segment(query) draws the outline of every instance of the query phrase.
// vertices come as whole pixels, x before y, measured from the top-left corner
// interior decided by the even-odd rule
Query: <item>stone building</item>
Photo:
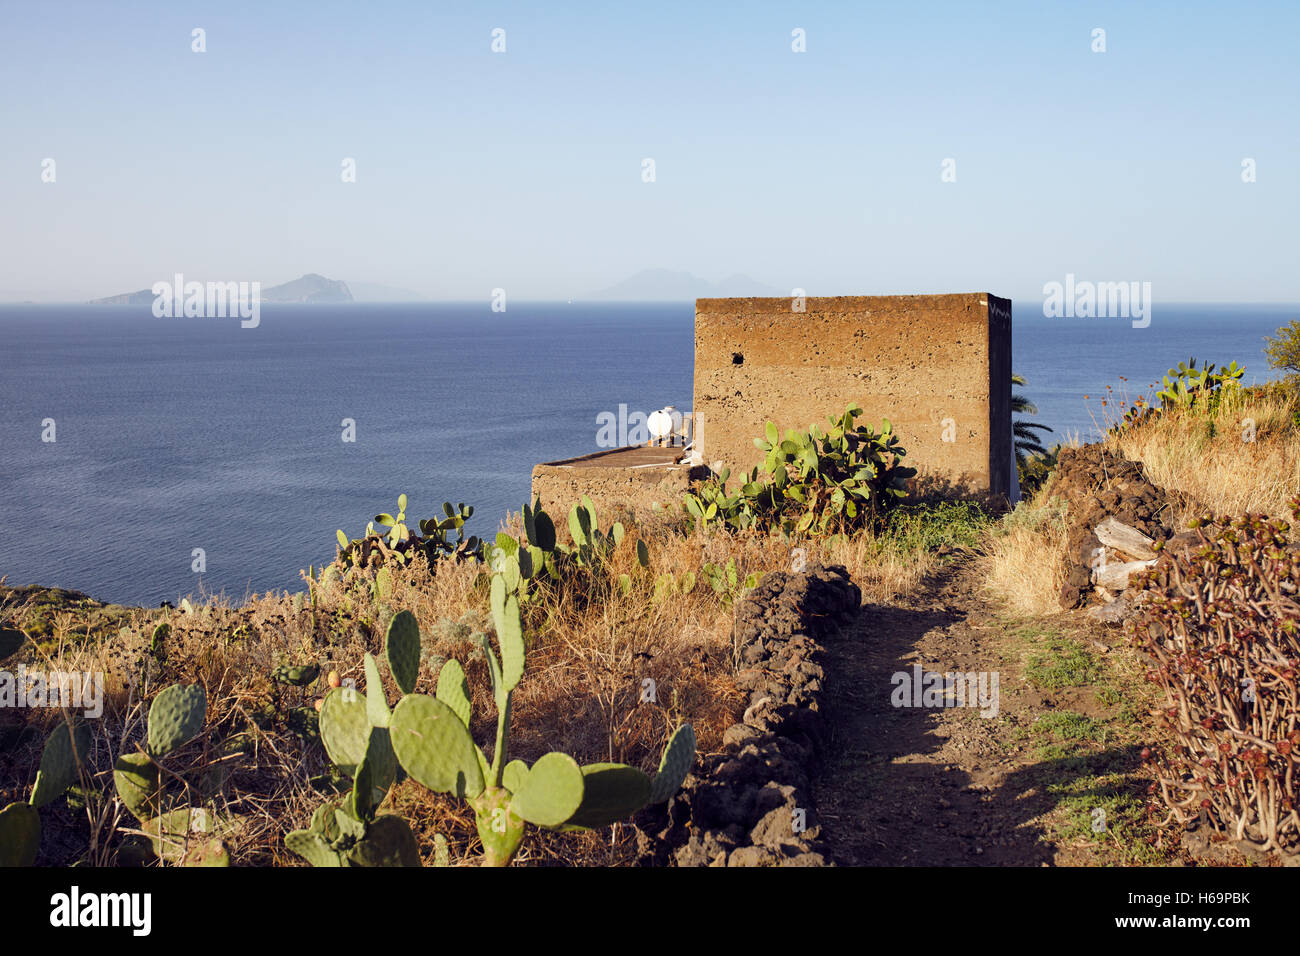
[[[1015,497],[1011,423],[1011,302],[985,293],[859,297],[699,299],[696,304],[692,460],[679,449],[619,449],[536,466],[532,489],[549,506],[566,508],[584,492],[607,507],[645,508],[653,502],[674,503],[703,467],[746,471],[763,457],[753,444],[770,419],[781,428],[805,429],[857,403],[864,411],[859,421],[877,426],[888,418],[908,452],[905,463],[919,471],[913,490],[997,500]]]

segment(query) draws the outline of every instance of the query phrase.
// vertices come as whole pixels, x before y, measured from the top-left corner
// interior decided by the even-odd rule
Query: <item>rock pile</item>
[[[1092,444],[1077,448],[1063,448],[1047,494],[1065,499],[1069,506],[1067,541],[1067,576],[1059,598],[1062,608],[1080,607],[1093,599],[1100,602],[1097,615],[1104,620],[1120,620],[1131,606],[1131,596],[1126,593],[1130,576],[1148,566],[1156,556],[1155,542],[1169,542],[1175,535],[1172,516],[1175,503],[1170,495],[1147,479],[1141,462],[1130,460],[1106,450],[1101,444]]]
[[[725,730],[723,753],[708,758],[671,801],[644,811],[636,820],[640,832],[639,862],[643,865],[708,866],[825,865],[825,860],[816,850],[820,829],[810,794],[810,775],[825,739],[821,705],[824,673],[822,666],[823,642],[837,638],[839,626],[859,610],[861,595],[843,567],[834,566],[801,573],[776,572],[768,575],[738,604],[733,634],[733,655],[739,685],[750,694],[742,721]]]

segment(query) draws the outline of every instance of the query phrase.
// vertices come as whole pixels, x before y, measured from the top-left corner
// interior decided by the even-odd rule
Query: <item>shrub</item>
[[[1167,705],[1159,717],[1174,743],[1148,751],[1158,774],[1152,792],[1158,791],[1174,820],[1184,823],[1202,816],[1219,832],[1228,831],[1265,849],[1300,850],[1300,819],[1296,808],[1300,778],[1297,673],[1300,669],[1300,550],[1287,543],[1288,523],[1250,515],[1235,519],[1202,519],[1196,523],[1198,543],[1165,558],[1144,579],[1149,601],[1134,625],[1138,643],[1154,662],[1147,679],[1163,687]],[[1300,496],[1291,502],[1292,515],[1300,520]]]
[[[1266,337],[1265,353],[1272,367],[1300,375],[1300,318],[1276,330],[1276,337]]]
[[[814,422],[806,433],[788,429],[783,439],[775,423],[768,421],[764,438],[755,439],[755,446],[765,453],[765,459],[745,476],[738,491],[732,493],[726,488],[730,473],[727,468],[684,497],[684,508],[696,527],[706,528],[715,523],[735,530],[779,530],[788,534],[833,534],[875,525],[905,492],[905,482],[917,472],[900,464],[906,452],[886,419],[879,434],[871,426],[855,424],[863,409],[851,404],[839,418],[831,417],[826,431]]]

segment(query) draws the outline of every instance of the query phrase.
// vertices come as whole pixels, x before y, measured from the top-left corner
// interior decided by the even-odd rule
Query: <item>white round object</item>
[[[671,414],[672,406],[668,408],[651,413],[647,421],[647,427],[651,436],[657,439],[661,439],[671,434],[673,429],[673,419]]]

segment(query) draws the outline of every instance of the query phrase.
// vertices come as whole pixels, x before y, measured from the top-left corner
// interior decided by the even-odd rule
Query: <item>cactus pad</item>
[[[653,779],[649,803],[658,803],[667,800],[678,790],[694,763],[696,752],[696,738],[691,724],[683,724],[674,733],[663,755],[658,771]]]
[[[34,863],[39,848],[41,829],[39,812],[29,803],[17,802],[9,805],[0,811],[0,867],[27,867]]]
[[[157,765],[144,753],[132,753],[119,756],[114,765],[114,781],[118,795],[130,813],[141,822],[151,819],[156,815],[159,792],[159,773]]]
[[[203,728],[206,712],[206,696],[202,685],[185,685],[175,684],[160,692],[151,706],[148,721],[148,750],[153,757],[163,757],[191,739]]]
[[[332,762],[346,775],[353,776],[365,755],[369,742],[372,726],[366,705],[354,689],[333,689],[325,698],[320,713],[319,723],[322,741]]]
[[[319,834],[311,830],[297,830],[287,833],[284,840],[287,849],[306,860],[312,867],[343,867],[343,858]]]
[[[436,697],[453,710],[464,725],[468,728],[471,717],[471,704],[467,680],[462,666],[456,659],[448,659],[439,672]]]
[[[581,806],[566,822],[568,826],[583,828],[599,828],[629,817],[648,803],[651,795],[652,785],[650,776],[635,767],[611,763],[599,763],[582,767],[585,788]]]
[[[229,855],[223,842],[218,837],[192,844],[181,861],[181,866],[192,867],[230,867]]]
[[[510,801],[510,809],[521,818],[538,826],[557,827],[569,820],[583,803],[584,781],[582,770],[570,755],[552,751],[540,758],[530,770],[520,790],[514,793]]]
[[[277,682],[299,687],[307,686],[316,680],[321,669],[318,664],[292,666],[288,665],[280,665],[272,671],[271,678]]]
[[[197,845],[195,837],[202,835],[208,839],[212,838],[212,822],[210,812],[203,808],[184,807],[159,816],[142,824],[142,829],[149,838],[157,857],[173,864],[179,864],[190,849]]]
[[[60,720],[48,737],[45,744],[30,801],[32,806],[38,808],[60,797],[68,788],[79,780],[79,765],[84,762],[90,746],[90,734],[85,724],[78,723],[74,730],[66,721]]]
[[[390,727],[393,748],[399,762],[410,776],[428,789],[473,799],[484,790],[484,779],[474,741],[454,711],[443,702],[425,695],[408,694],[400,701],[394,710]]]
[[[357,767],[353,790],[350,800],[350,809],[356,818],[362,820],[373,820],[375,808],[384,798],[396,775],[396,759],[392,749],[388,730],[384,728],[372,728],[365,756]]]
[[[422,866],[417,844],[408,824],[403,818],[393,815],[385,815],[377,818],[367,827],[365,835],[352,849],[347,856],[352,864],[363,867],[383,867],[394,866],[417,867]]]
[[[385,695],[382,681],[377,664],[372,654],[366,653],[364,657],[364,665],[366,681],[366,709],[368,720],[373,727],[387,727],[392,716]]]
[[[518,684],[523,674],[525,652],[518,598],[516,594],[507,593],[507,583],[502,576],[494,576],[491,587],[491,606],[501,651],[502,683],[505,691],[509,692]]]
[[[503,768],[502,785],[512,793],[517,793],[523,788],[529,772],[528,766],[524,761],[516,759],[511,761]]]
[[[407,609],[397,613],[390,622],[386,637],[386,654],[393,677],[404,694],[413,694],[419,670],[421,643],[418,623],[414,615]]]

